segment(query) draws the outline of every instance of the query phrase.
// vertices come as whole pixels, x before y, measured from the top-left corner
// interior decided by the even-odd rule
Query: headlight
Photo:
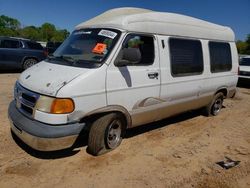
[[[74,103],[72,99],[68,98],[55,98],[44,96],[40,96],[35,107],[37,110],[49,113],[56,114],[63,114],[70,113],[74,111]]]

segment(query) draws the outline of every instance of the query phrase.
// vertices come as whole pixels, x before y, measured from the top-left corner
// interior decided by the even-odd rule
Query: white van
[[[208,115],[217,115],[221,109],[224,98],[232,97],[235,93],[238,76],[238,56],[234,40],[234,33],[230,28],[218,25],[187,16],[170,13],[164,13],[135,8],[118,8],[106,12],[90,20],[78,25],[69,37],[56,51],[52,56],[23,72],[15,85],[14,93],[15,99],[10,103],[8,111],[12,130],[19,138],[34,149],[45,151],[64,149],[73,145],[77,138],[83,131],[88,130],[88,152],[94,155],[100,155],[117,147],[121,142],[126,129],[162,119],[188,110],[203,108]]]

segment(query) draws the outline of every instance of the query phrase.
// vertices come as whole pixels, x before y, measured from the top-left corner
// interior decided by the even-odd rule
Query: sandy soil
[[[11,135],[7,115],[8,104],[12,99],[12,95],[13,85],[19,74],[0,74],[0,116],[1,120],[0,127],[0,188],[19,187],[84,187],[88,188],[97,187],[197,187],[250,187],[250,89],[244,88],[240,88],[236,98],[224,101],[224,107],[219,115],[215,117],[203,117],[199,111],[185,113],[173,118],[168,119],[128,131],[127,135],[119,148],[109,153],[99,157],[93,157],[86,152],[86,145],[75,149],[66,151],[45,153],[41,152],[37,152],[29,148],[20,141]],[[239,165],[227,170],[223,169],[215,163],[226,159],[225,156],[241,161]]]

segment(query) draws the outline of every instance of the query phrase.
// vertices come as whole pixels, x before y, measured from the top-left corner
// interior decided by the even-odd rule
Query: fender
[[[99,108],[95,110],[89,112],[85,114],[82,118],[83,119],[90,116],[103,113],[114,112],[118,112],[122,113],[125,117],[126,118],[127,126],[126,128],[131,128],[132,126],[132,120],[130,115],[126,108],[122,107],[124,106],[116,105],[110,105],[108,106]]]
[[[224,98],[227,98],[228,96],[228,87],[226,86],[222,86],[218,88],[217,88],[215,93],[214,94],[214,95],[218,93],[219,91],[223,92],[224,96]]]

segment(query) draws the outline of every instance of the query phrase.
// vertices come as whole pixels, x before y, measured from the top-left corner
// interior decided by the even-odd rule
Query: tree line
[[[21,27],[21,24],[19,20],[4,15],[0,15],[0,36],[7,36],[18,37],[27,38],[32,40],[48,42],[49,41],[57,42],[61,42],[65,40],[69,35],[70,33],[65,29],[57,29],[56,26],[50,23],[45,23],[43,24],[39,27],[33,26],[29,26]]]
[[[249,33],[245,41],[238,40],[236,43],[239,55],[240,54],[246,54],[250,55],[250,35]]]

